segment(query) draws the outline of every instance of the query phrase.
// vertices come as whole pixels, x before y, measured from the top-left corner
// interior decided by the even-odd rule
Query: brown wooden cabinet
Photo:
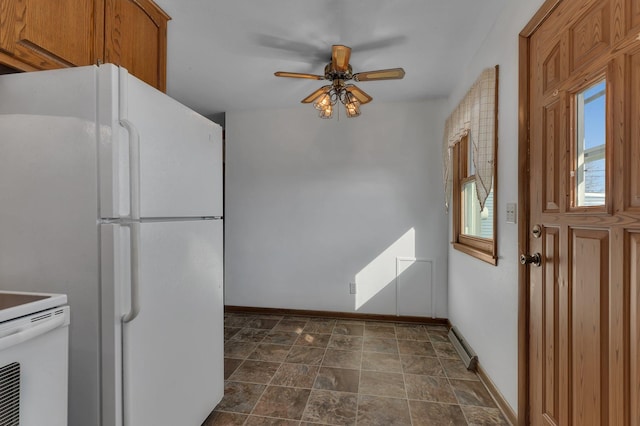
[[[166,91],[166,51],[167,21],[171,18],[151,0],[105,0],[104,36],[104,62],[117,64],[125,67],[134,75],[151,85],[163,91]]]
[[[151,0],[0,0],[0,63],[19,70],[27,71],[68,67],[111,62],[125,67],[134,75],[164,92],[166,85],[166,45],[167,23],[170,17]]]

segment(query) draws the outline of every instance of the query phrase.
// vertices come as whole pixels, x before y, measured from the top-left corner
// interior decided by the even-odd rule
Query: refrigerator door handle
[[[119,118],[120,125],[126,129],[129,135],[129,176],[130,186],[129,190],[130,200],[130,219],[135,220],[140,220],[140,138],[139,133],[135,125],[125,118]]]
[[[132,223],[122,225],[130,227],[130,283],[130,309],[127,314],[123,315],[121,319],[123,323],[128,323],[134,320],[140,312],[139,287],[140,278],[139,275],[139,254],[140,232],[140,225],[137,221]]]

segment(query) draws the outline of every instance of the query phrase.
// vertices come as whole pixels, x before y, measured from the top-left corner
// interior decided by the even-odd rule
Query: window
[[[452,199],[453,210],[453,243],[454,248],[491,264],[497,265],[496,228],[496,221],[494,213],[496,184],[497,122],[498,100],[498,66],[484,70],[458,105],[446,120],[443,142],[443,180],[445,192],[445,205],[448,210]]]
[[[600,80],[575,96],[576,113],[575,146],[573,150],[573,169],[571,176],[574,182],[573,189],[573,207],[585,207],[604,206],[606,199],[606,89],[606,80]]]
[[[494,185],[491,185],[491,189],[482,209],[476,191],[477,179],[473,158],[473,149],[470,145],[468,135],[453,147],[453,163],[453,244],[454,248],[493,265],[497,265],[495,234],[496,225],[494,211],[495,204],[494,195]]]

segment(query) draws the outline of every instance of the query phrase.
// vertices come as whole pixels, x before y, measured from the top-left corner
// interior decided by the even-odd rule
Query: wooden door
[[[87,65],[94,63],[102,56],[97,52],[101,47],[100,38],[101,34],[95,34],[101,29],[95,25],[96,17],[102,18],[103,4],[101,0],[0,0],[0,54],[3,63],[25,70],[62,68],[63,67]]]
[[[528,231],[524,240],[530,254],[541,253],[541,266],[528,265],[528,390],[529,423],[533,425],[640,425],[640,312],[638,306],[640,299],[640,2],[636,0],[549,0],[544,7],[548,8],[528,40],[529,173],[523,175],[528,195]],[[594,99],[599,102],[601,118],[592,110]],[[531,231],[537,224],[540,230],[536,237]],[[604,145],[592,142],[600,137]]]
[[[166,91],[166,69],[167,21],[171,18],[151,0],[106,0],[105,15],[105,62],[123,66],[133,75],[162,91]]]

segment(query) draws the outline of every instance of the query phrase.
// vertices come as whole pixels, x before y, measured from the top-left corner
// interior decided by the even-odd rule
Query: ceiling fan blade
[[[280,72],[275,72],[274,75],[280,77],[299,78],[303,78],[317,80],[324,80],[325,78],[324,76],[311,74],[302,73],[286,72],[278,71]]]
[[[348,47],[341,45],[333,45],[332,50],[332,69],[339,72],[343,72],[347,71],[349,64],[351,49]]]
[[[365,104],[372,101],[372,97],[358,87],[354,85],[348,85],[345,89],[349,92],[353,94],[360,104]]]
[[[301,103],[311,103],[330,90],[332,86],[331,85],[327,85],[318,89],[302,100]]]
[[[395,68],[391,69],[388,69],[372,71],[357,73],[352,76],[355,81],[369,81],[382,80],[397,79],[401,79],[405,76],[405,71],[401,68]]]

